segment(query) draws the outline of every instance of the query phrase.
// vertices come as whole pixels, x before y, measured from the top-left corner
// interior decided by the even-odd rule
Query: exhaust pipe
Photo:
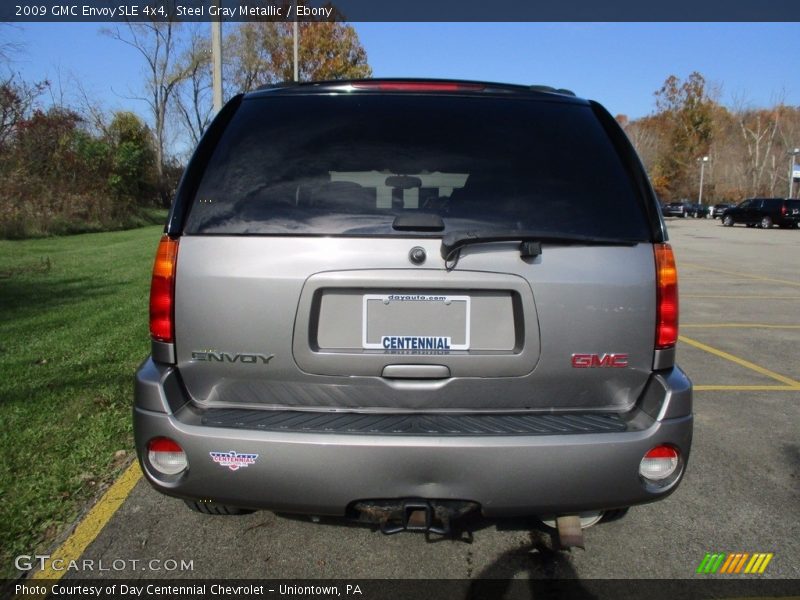
[[[556,523],[558,532],[559,544],[562,549],[573,547],[578,547],[585,549],[583,530],[581,526],[581,518],[577,515],[561,516],[556,518]]]

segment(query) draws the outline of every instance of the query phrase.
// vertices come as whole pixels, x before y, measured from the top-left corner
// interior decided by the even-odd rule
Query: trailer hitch
[[[356,502],[352,507],[359,512],[359,521],[377,524],[383,534],[389,535],[405,531],[414,531],[445,536],[450,536],[453,532],[452,522],[480,509],[476,502],[444,500],[406,499],[404,500],[368,500]]]

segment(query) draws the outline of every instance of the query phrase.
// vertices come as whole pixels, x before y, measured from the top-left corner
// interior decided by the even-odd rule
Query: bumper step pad
[[[570,434],[623,432],[627,430],[626,421],[617,414],[606,413],[562,414],[539,415],[535,414],[388,414],[232,409],[208,409],[202,413],[202,424],[211,427],[280,432],[374,435],[455,436],[565,435]]]

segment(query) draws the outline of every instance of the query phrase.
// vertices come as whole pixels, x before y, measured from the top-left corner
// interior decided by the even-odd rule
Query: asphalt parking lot
[[[139,567],[101,573],[83,572],[78,576],[201,578],[525,578],[529,577],[606,578],[692,578],[706,552],[769,552],[775,555],[762,577],[800,579],[800,308],[800,230],[724,228],[712,220],[670,219],[668,226],[680,273],[681,333],[678,360],[695,384],[695,438],[688,472],[679,490],[663,502],[632,509],[626,518],[587,530],[585,551],[551,552],[549,537],[541,532],[498,530],[494,525],[474,532],[473,542],[443,540],[428,544],[421,534],[382,535],[365,528],[279,516],[265,512],[239,517],[208,517],[191,512],[179,501],[157,494],[131,470],[125,483],[115,490],[119,508],[112,502],[89,516],[89,526],[73,535],[60,552],[96,561],[140,560]],[[143,570],[140,564],[152,560],[192,561],[192,570]]]

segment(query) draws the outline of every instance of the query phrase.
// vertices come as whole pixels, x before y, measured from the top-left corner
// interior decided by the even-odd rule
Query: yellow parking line
[[[70,561],[78,560],[88,546],[97,536],[124,501],[141,477],[141,472],[138,462],[134,461],[104,494],[60,547],[51,554],[50,561],[45,568],[33,574],[32,579],[58,580],[63,576]],[[61,560],[64,568],[60,570],[53,570],[52,565],[54,560]]]
[[[792,286],[800,287],[800,282],[775,278],[767,277],[734,271],[720,270],[722,269],[705,267],[694,263],[680,263],[679,268],[687,267],[717,273],[727,274],[742,278],[779,283]]]
[[[740,282],[752,282],[752,279],[748,277],[741,277],[721,276],[717,278],[713,278],[713,273],[703,272],[697,272],[697,275],[688,275],[684,273],[681,274],[680,279],[682,281],[717,283]]]
[[[693,385],[693,390],[696,391],[789,391],[796,392],[800,391],[800,388],[791,386],[765,385]]]
[[[681,324],[680,327],[684,329],[738,328],[752,328],[775,329],[800,329],[800,325],[791,325],[748,323],[717,323],[715,324]]]
[[[693,294],[680,294],[681,298],[719,299],[758,299],[762,300],[783,299],[800,299],[800,296],[776,295],[715,295]]]
[[[754,371],[785,384],[795,389],[800,390],[800,382],[772,371],[731,354],[707,345],[692,339],[685,336],[679,336],[679,340],[687,344],[695,347]]]

